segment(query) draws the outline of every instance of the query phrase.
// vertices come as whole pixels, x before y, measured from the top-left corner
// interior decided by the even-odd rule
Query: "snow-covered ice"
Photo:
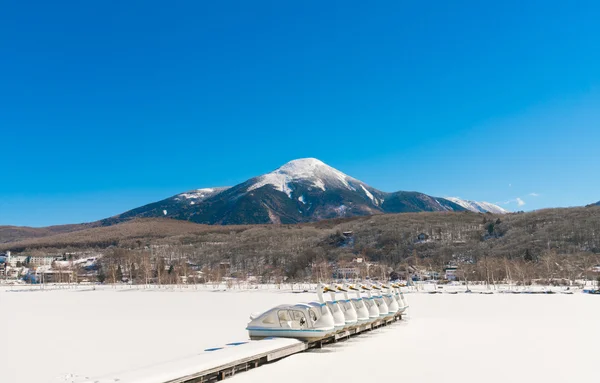
[[[117,289],[107,287],[94,290],[90,286],[85,289],[39,290],[20,292],[0,287],[0,321],[5,329],[0,344],[3,366],[13,366],[8,369],[0,367],[0,383],[65,382],[57,377],[73,374],[80,376],[102,376],[109,373],[138,368],[191,355],[208,348],[247,339],[246,326],[250,312],[264,310],[280,303],[300,299],[296,294],[249,292],[215,292],[190,288],[185,292],[162,289],[149,290],[125,287]]]
[[[341,381],[398,380],[424,382],[557,382],[590,380],[598,374],[595,362],[600,338],[597,323],[600,313],[600,297],[576,293],[572,295],[536,295],[408,294],[410,315],[406,321],[320,350],[294,355],[283,360],[233,377],[230,381],[235,383],[266,381],[306,382],[308,369],[311,376],[328,381]],[[4,330],[0,346],[4,368],[0,368],[0,383],[64,382],[67,375],[96,377],[196,355],[205,349],[248,339],[245,327],[250,313],[267,309],[278,304],[314,300],[314,294],[266,290],[215,292],[191,287],[184,289],[152,289],[102,286],[94,290],[89,286],[76,289],[20,291],[22,287],[0,287],[0,311]]]
[[[306,372],[324,382],[392,382],[397,381],[420,382],[500,383],[513,382],[576,382],[590,381],[597,377],[597,347],[600,342],[600,332],[597,327],[597,319],[600,314],[600,303],[596,297],[582,295],[510,295],[506,294],[488,295],[440,295],[421,294],[408,296],[411,306],[410,318],[404,322],[335,345],[325,350],[295,355],[276,363],[234,377],[231,383],[246,383],[267,381],[293,383],[306,382]]]

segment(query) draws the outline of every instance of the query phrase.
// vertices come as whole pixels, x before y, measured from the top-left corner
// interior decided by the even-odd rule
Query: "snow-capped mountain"
[[[377,204],[380,204],[367,189],[365,184],[333,168],[319,160],[314,158],[306,158],[291,161],[272,172],[255,178],[254,183],[248,188],[248,192],[262,187],[266,185],[271,185],[277,190],[286,193],[291,199],[292,190],[289,185],[299,182],[303,182],[319,190],[326,191],[327,187],[332,188],[340,188],[355,191],[357,191],[357,187],[362,189],[365,195]]]
[[[381,198],[375,197],[371,191],[380,194],[378,191],[370,187],[364,183],[349,176],[317,159],[311,158],[292,160],[273,172],[254,178],[254,183],[248,189],[248,191],[255,190],[267,185],[271,185],[275,189],[285,193],[291,198],[294,191],[292,188],[294,184],[303,184],[311,190],[313,189],[325,192],[329,188],[330,190],[341,189],[356,192],[365,196],[375,205],[379,206],[384,200]],[[301,202],[305,198],[298,197]]]
[[[162,216],[193,221],[199,223],[216,224],[295,223],[317,221],[323,219],[375,214],[430,211],[466,211],[503,213],[507,212],[496,205],[455,199],[434,197],[422,193],[401,191],[392,193],[382,192],[314,158],[305,158],[291,161],[273,171],[250,179],[233,187],[211,188],[199,189],[178,194],[167,199],[137,208],[104,221],[108,224],[137,217],[155,217]]]
[[[491,203],[485,202],[479,202],[475,201],[465,200],[455,197],[444,197],[445,199],[455,203],[470,211],[484,213],[488,212],[496,214],[505,214],[510,212],[497,205]]]
[[[248,180],[224,191],[218,195],[205,201],[189,219],[195,222],[217,224],[276,223],[292,223],[312,221],[329,218],[374,214],[382,212],[381,206],[385,200],[385,194],[337,170],[314,158],[305,158],[291,161],[269,173]]]

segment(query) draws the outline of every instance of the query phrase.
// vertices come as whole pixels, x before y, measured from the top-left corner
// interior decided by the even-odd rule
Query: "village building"
[[[417,235],[417,242],[424,242],[428,241],[429,237],[430,236],[425,233],[421,233]]]
[[[9,257],[9,264],[13,267],[24,266],[24,265],[36,267],[43,266],[51,266],[54,261],[63,259],[63,255],[52,254],[38,255],[20,254],[16,254]]]
[[[360,269],[356,266],[340,266],[335,269],[333,277],[339,279],[353,279],[358,278],[360,274]]]
[[[74,273],[69,270],[58,270],[52,269],[48,267],[39,267],[35,272],[35,276],[37,281],[41,283],[70,283],[74,282]]]
[[[444,276],[446,280],[450,281],[454,281],[458,279],[458,274],[457,276],[458,271],[458,267],[454,265],[447,265],[444,270],[445,274]]]

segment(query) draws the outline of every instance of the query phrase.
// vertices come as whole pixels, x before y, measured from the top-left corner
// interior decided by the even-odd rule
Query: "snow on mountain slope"
[[[198,189],[175,195],[166,199],[148,204],[128,211],[116,216],[103,220],[103,224],[111,224],[121,222],[132,218],[153,217],[161,217],[165,216],[178,218],[181,213],[186,211],[193,210],[206,199],[213,197],[228,189],[228,187],[216,187],[208,188]]]
[[[272,185],[275,189],[285,193],[291,198],[292,191],[289,185],[292,182],[304,181],[310,183],[314,187],[323,191],[327,190],[328,187],[333,188],[343,188],[355,191],[354,187],[350,185],[348,181],[357,181],[337,170],[314,158],[305,158],[291,161],[270,173],[257,177],[255,182],[248,187],[247,191],[251,191],[262,187],[266,185]]]
[[[479,212],[486,213],[488,212],[498,214],[505,214],[509,212],[501,207],[491,203],[485,202],[479,202],[475,201],[465,200],[455,197],[444,197],[444,199],[448,200],[458,205],[463,207],[468,210],[475,212]]]
[[[227,189],[227,187],[220,187],[218,188],[206,188],[198,189],[179,194],[173,197],[177,200],[190,199],[197,199],[202,200],[212,196],[222,191]]]
[[[374,204],[379,205],[379,201],[376,199],[374,197],[362,184],[360,185],[363,190],[367,196],[368,197],[372,200]]]

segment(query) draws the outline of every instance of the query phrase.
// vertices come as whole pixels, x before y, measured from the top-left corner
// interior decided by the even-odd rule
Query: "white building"
[[[31,266],[50,266],[55,260],[62,259],[62,256],[54,254],[55,255],[28,255],[21,254],[17,255],[10,255],[8,262],[12,267],[16,267],[18,264],[23,265],[27,264]]]
[[[27,260],[27,256],[23,255],[12,255],[8,258],[8,262],[12,267],[16,267],[19,262],[24,265],[26,258]]]

